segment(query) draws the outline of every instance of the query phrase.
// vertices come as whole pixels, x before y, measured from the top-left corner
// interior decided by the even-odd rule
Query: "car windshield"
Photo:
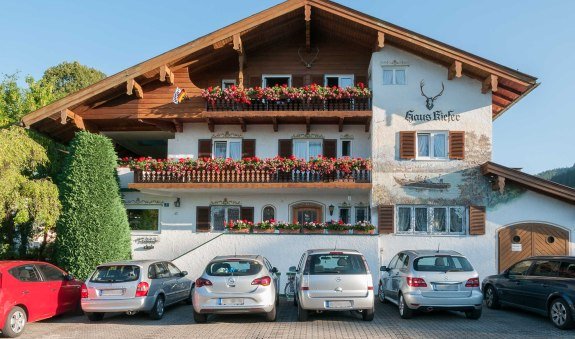
[[[414,260],[414,267],[415,271],[434,272],[466,272],[473,271],[473,267],[466,258],[458,256],[440,255],[430,256],[420,257]]]
[[[98,267],[92,276],[89,282],[104,283],[109,283],[126,282],[135,281],[139,279],[140,273],[140,267],[133,265],[116,265],[114,266],[102,266]]]
[[[352,274],[366,274],[367,270],[362,256],[355,254],[313,254],[308,257],[306,272],[312,275],[337,274],[341,275]]]
[[[209,263],[206,269],[206,273],[210,276],[246,276],[255,275],[259,273],[262,269],[262,264],[257,261],[251,260],[241,260],[227,259],[229,260],[216,261]]]

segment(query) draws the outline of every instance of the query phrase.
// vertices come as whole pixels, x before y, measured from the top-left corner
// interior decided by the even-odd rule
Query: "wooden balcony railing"
[[[333,99],[321,100],[317,99],[311,100],[294,100],[286,99],[277,101],[252,99],[250,104],[230,101],[222,99],[218,99],[213,103],[206,102],[206,111],[370,111],[372,107],[371,98],[352,98],[350,99]]]
[[[371,183],[371,170],[354,170],[350,173],[346,173],[339,171],[328,174],[312,171],[300,171],[296,170],[289,172],[279,172],[271,173],[261,170],[245,170],[240,172],[233,170],[223,170],[219,171],[203,170],[193,170],[182,173],[161,172],[134,170],[134,182],[137,183],[309,183],[332,182],[340,182]]]

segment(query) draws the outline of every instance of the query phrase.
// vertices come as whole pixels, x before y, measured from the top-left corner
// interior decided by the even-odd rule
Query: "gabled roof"
[[[481,171],[484,176],[493,177],[493,178],[500,177],[505,179],[529,190],[555,198],[575,205],[575,189],[570,187],[566,186],[535,176],[513,169],[491,162],[486,162],[481,167]]]
[[[25,126],[33,126],[41,121],[49,118],[55,122],[62,116],[74,117],[80,115],[80,121],[74,118],[76,126],[83,128],[81,113],[125,92],[127,82],[135,81],[141,85],[160,78],[160,68],[169,67],[172,71],[189,66],[198,56],[207,57],[214,49],[232,43],[233,36],[245,34],[273,20],[283,23],[288,23],[280,18],[290,17],[289,23],[293,25],[295,16],[299,16],[304,23],[304,8],[310,8],[312,12],[311,19],[318,18],[336,33],[367,44],[372,40],[374,46],[379,38],[385,38],[381,42],[406,50],[443,65],[448,68],[461,65],[462,74],[481,80],[489,87],[495,78],[497,91],[492,94],[493,118],[497,117],[537,86],[536,78],[469,53],[427,37],[357,11],[331,1],[323,0],[288,0],[181,46],[108,77],[90,86],[35,111],[23,117],[22,122]]]

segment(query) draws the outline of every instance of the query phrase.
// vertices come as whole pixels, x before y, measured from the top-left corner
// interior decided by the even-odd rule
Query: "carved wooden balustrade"
[[[231,101],[222,99],[218,99],[213,103],[206,102],[206,110],[209,111],[368,111],[372,109],[371,98],[352,98],[350,99],[332,99],[322,100],[318,99],[308,100],[292,100],[288,99],[275,101],[260,99],[252,99],[250,104]]]

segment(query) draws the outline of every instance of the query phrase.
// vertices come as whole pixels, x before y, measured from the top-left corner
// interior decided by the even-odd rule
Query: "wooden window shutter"
[[[394,205],[379,205],[378,208],[378,234],[389,234],[393,233],[394,229]]]
[[[449,159],[465,159],[465,132],[461,131],[449,131]]]
[[[469,206],[469,235],[485,235],[486,219],[486,210],[485,206]]]
[[[355,85],[359,83],[363,83],[366,87],[368,86],[367,81],[367,77],[363,75],[355,75]]]
[[[322,155],[327,158],[337,158],[337,140],[335,139],[324,139],[323,142],[323,150]]]
[[[210,207],[206,206],[197,206],[196,209],[196,232],[209,232],[211,227],[210,226]]]
[[[304,85],[304,76],[302,75],[293,75],[292,78],[292,87],[303,87]]]
[[[201,139],[199,140],[198,141],[198,158],[210,158],[212,155],[212,140],[210,139]]]
[[[400,147],[399,151],[400,159],[415,159],[416,155],[416,131],[400,131],[399,139]]]
[[[261,87],[262,85],[262,80],[261,76],[251,76],[249,79],[250,83],[249,84],[250,87]]]
[[[241,216],[240,216],[242,220],[245,220],[250,222],[254,222],[254,207],[241,207]]]
[[[256,149],[256,140],[254,139],[243,139],[242,142],[242,158],[251,157],[255,157]]]
[[[278,155],[279,157],[288,158],[292,155],[292,140],[290,139],[282,139],[278,140]]]

